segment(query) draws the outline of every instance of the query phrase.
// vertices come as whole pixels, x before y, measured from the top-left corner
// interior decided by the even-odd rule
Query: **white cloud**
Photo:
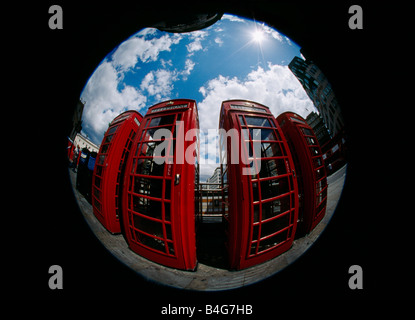
[[[284,36],[284,38],[288,44],[288,45],[292,46],[293,45],[292,42],[288,37]]]
[[[207,37],[209,33],[207,31],[197,30],[198,31],[194,31],[188,34],[190,38],[190,39],[197,40],[202,40],[206,37]]]
[[[113,63],[116,67],[121,69],[122,71],[126,71],[135,66],[139,59],[143,62],[156,61],[160,52],[165,51],[171,51],[171,46],[174,44],[178,44],[182,38],[182,35],[178,34],[166,34],[159,38],[153,38],[150,40],[145,40],[145,36],[153,32],[151,28],[147,33],[143,31],[132,37],[121,44],[112,55]]]
[[[182,78],[184,81],[187,80],[187,79],[191,72],[194,68],[195,64],[192,60],[188,59],[186,59],[185,64],[185,69],[181,72]]]
[[[192,42],[190,44],[186,45],[187,48],[189,53],[192,53],[196,51],[202,50],[203,48],[200,42],[201,41],[196,41]]]
[[[164,69],[165,68],[167,67],[165,66],[172,66],[172,60],[170,59],[166,61],[167,60],[161,59],[160,58],[160,62]]]
[[[222,39],[218,37],[217,37],[214,39],[215,43],[216,43],[220,46],[222,46],[223,42],[224,43]]]
[[[227,14],[224,14],[220,20],[225,19],[229,20],[233,22],[240,22],[245,23],[246,20],[240,18],[236,16]]]
[[[278,32],[274,29],[264,24],[261,24],[260,27],[266,34],[270,34],[273,38],[281,42],[283,41],[283,36]]]
[[[103,136],[109,124],[117,115],[126,110],[139,110],[145,106],[147,99],[144,95],[135,88],[125,85],[121,91],[118,90],[120,76],[110,62],[104,60],[98,67],[89,80],[82,93],[81,99],[86,102],[83,115],[83,130],[88,132],[92,141],[97,144],[100,144]]]
[[[143,92],[147,91],[148,96],[154,96],[156,100],[160,100],[164,99],[165,100],[169,99],[169,96],[174,88],[173,81],[177,80],[177,72],[164,69],[159,69],[155,71],[150,71],[143,79],[141,83],[140,88]]]
[[[136,34],[138,36],[145,38],[149,35],[154,35],[157,31],[157,29],[155,28],[145,28],[143,29]]]
[[[243,99],[258,102],[269,107],[272,113],[276,116],[285,111],[293,111],[305,117],[312,111],[315,110],[313,104],[307,95],[299,82],[286,66],[268,64],[268,68],[265,70],[260,67],[252,71],[243,79],[225,77],[221,75],[208,81],[199,91],[203,96],[203,100],[198,103],[201,130],[207,132],[208,129],[215,129],[218,127],[221,102],[230,99]],[[201,174],[206,175],[212,174],[212,170],[218,165],[211,164],[206,165],[201,165]],[[214,152],[215,146],[210,142],[206,148],[202,139],[201,142],[201,155],[205,149],[209,152]],[[211,160],[213,155],[209,154]]]
[[[188,56],[192,56],[194,53],[195,52],[203,49],[203,47],[201,43],[208,35],[208,33],[207,31],[203,31],[197,30],[199,31],[195,31],[189,34],[190,40],[194,40],[187,45],[186,46],[188,52],[189,52]]]

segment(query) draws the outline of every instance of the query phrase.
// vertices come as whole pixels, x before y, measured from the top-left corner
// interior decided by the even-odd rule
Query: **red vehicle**
[[[120,221],[121,211],[121,192],[125,163],[131,148],[133,140],[139,128],[142,117],[140,113],[131,110],[118,115],[110,124],[106,132],[102,141],[93,172],[92,191],[92,201],[93,213],[106,229],[113,233],[121,233]]]
[[[279,115],[276,119],[288,141],[292,154],[298,178],[300,200],[299,213],[299,219],[296,237],[300,237],[312,231],[325,215],[327,199],[327,185],[326,172],[319,143],[312,129],[301,116],[292,112],[286,112]]]
[[[195,130],[199,128],[197,108],[195,100],[180,99],[160,103],[149,108],[143,120],[138,133],[134,141],[132,151],[127,163],[124,183],[123,204],[123,220],[126,239],[131,250],[148,259],[166,266],[186,270],[195,270],[197,265],[195,227],[195,188],[199,181],[198,137]]]
[[[227,249],[231,269],[242,269],[262,263],[279,255],[289,249],[292,245],[296,229],[298,214],[298,192],[293,163],[290,151],[283,134],[269,108],[258,103],[242,100],[230,100],[222,102],[219,129],[225,129],[220,131],[223,194],[225,204],[224,213],[224,221],[226,225]],[[241,146],[240,152],[235,152],[235,147],[239,142],[232,141],[231,128],[240,134]]]

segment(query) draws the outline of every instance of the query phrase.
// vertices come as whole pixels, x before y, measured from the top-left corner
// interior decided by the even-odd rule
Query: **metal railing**
[[[223,210],[223,202],[222,185],[219,183],[199,183],[198,188],[199,216],[200,222],[205,223],[211,223],[222,222]]]

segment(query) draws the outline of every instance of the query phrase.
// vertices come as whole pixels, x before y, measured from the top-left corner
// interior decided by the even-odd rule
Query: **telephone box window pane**
[[[143,141],[145,136],[146,130],[143,130],[141,134],[141,136],[139,140],[139,141]],[[138,149],[137,150],[138,152]]]
[[[146,141],[150,141],[154,139],[153,137],[154,137],[155,132],[159,130],[163,130],[163,132],[159,133],[158,136],[160,137],[171,138],[172,136],[172,127],[168,126],[170,127],[154,128],[148,129],[145,138]]]
[[[285,196],[285,197],[268,202],[266,202],[262,204],[262,220],[265,220],[276,216],[280,214],[289,210],[290,208],[290,197],[289,195]]]
[[[137,196],[133,196],[133,209],[134,211],[139,213],[153,218],[162,219],[161,202]]]
[[[113,137],[115,136],[113,135],[107,135],[104,140],[103,143],[107,143],[111,142]]]
[[[306,137],[307,144],[310,145],[315,145],[317,144],[314,139],[315,138],[310,137]]]
[[[286,230],[274,236],[267,239],[261,240],[259,244],[259,248],[258,250],[259,252],[262,251],[269,249],[277,245],[282,242],[283,242],[287,239],[288,231],[289,230]]]
[[[95,177],[95,186],[101,189],[101,178],[97,177]]]
[[[107,135],[112,135],[117,130],[118,126],[119,125],[115,126],[114,126],[109,129],[107,133]]]
[[[160,117],[153,118],[150,123],[149,126],[150,127],[162,126],[163,125],[174,124],[175,118],[175,114],[171,114],[173,115],[168,115]]]
[[[162,186],[163,180],[161,179],[154,179],[139,177],[134,177],[134,192],[138,194],[141,194],[157,198],[161,198],[162,196]]]
[[[152,118],[150,123],[149,126],[150,127],[154,127],[159,126],[160,120],[161,122],[161,117],[155,117],[157,118]]]
[[[259,201],[258,183],[257,182],[253,182],[252,184],[253,194],[253,201]]]
[[[278,157],[283,156],[283,154],[279,143],[275,143],[263,142],[261,144],[261,157],[263,158],[274,157]]]
[[[144,245],[154,249],[160,251],[164,253],[165,251],[164,241],[146,235],[138,232],[136,230],[136,237],[137,241],[142,243]]]
[[[322,158],[320,157],[315,157],[317,158],[313,158],[313,163],[315,168],[322,166]]]
[[[171,220],[170,215],[170,203],[165,202],[164,204],[165,210],[165,221],[169,221]]]
[[[98,165],[96,165],[96,175],[101,176],[102,176],[102,166]]]
[[[290,214],[286,214],[281,217],[277,218],[265,223],[262,223],[261,228],[261,236],[262,238],[270,235],[277,232],[282,229],[288,226],[289,224],[289,220]]]
[[[316,173],[316,180],[319,180],[323,178],[324,176],[325,178],[325,173],[323,169],[319,169],[315,171]]]
[[[171,180],[165,180],[165,197],[163,198],[167,199],[171,199]]]
[[[94,199],[94,206],[99,212],[103,211],[101,209],[101,205],[99,201],[98,203],[98,201]]]
[[[101,193],[98,189],[94,187],[93,190],[94,190],[93,193],[95,197],[99,200],[101,199]]]
[[[254,140],[270,141],[279,140],[273,129],[255,128],[250,128],[249,131],[250,131],[251,139]]]
[[[251,246],[250,255],[255,255],[256,253],[256,251],[257,243],[253,243]]]
[[[280,140],[278,133],[275,130],[271,129],[261,129],[261,140]]]
[[[260,215],[259,209],[259,205],[254,205],[254,222],[258,222],[259,220],[259,213]]]
[[[105,146],[104,144],[101,150],[101,153],[104,154],[106,154],[109,148],[109,144],[105,144]]]
[[[148,142],[146,143],[142,143],[139,155],[140,157],[147,156],[153,156],[155,149],[157,145],[157,143],[155,142]]]
[[[241,129],[244,140],[250,140],[249,133],[248,129],[242,129],[242,131]],[[251,133],[252,135],[252,132]]]
[[[172,234],[171,225],[169,224],[165,224],[166,232],[166,237],[167,239],[172,240]]]
[[[169,254],[171,255],[175,255],[175,253],[173,243],[168,243]]]
[[[258,234],[259,230],[259,225],[254,225],[253,228],[253,233],[252,240],[254,241],[258,239],[259,233]]]
[[[320,153],[319,149],[316,147],[310,147],[310,151],[313,157],[314,156],[319,155]]]
[[[247,125],[253,126],[264,127],[271,127],[267,118],[259,117],[245,116],[245,119],[247,123]]]
[[[245,152],[247,152],[248,158],[250,158],[254,156],[252,148],[252,146],[251,142],[247,141],[244,142],[245,146]],[[241,154],[244,154],[245,155],[243,150],[241,150]]]
[[[271,159],[267,160],[261,159],[261,169],[259,173],[260,177],[263,178],[274,176],[282,175],[287,173],[287,172],[284,159]]]
[[[164,137],[162,141],[157,141],[147,142],[143,143],[140,152],[139,156],[142,157],[147,157],[160,156],[164,157],[165,156],[169,146],[169,140],[165,141]],[[156,150],[158,152],[155,154]]]
[[[98,165],[103,165],[105,160],[106,155],[99,155],[97,162]]]
[[[272,198],[290,191],[288,180],[285,176],[284,178],[276,179],[261,181],[261,196],[263,200],[265,199]]]
[[[324,202],[320,203],[316,210],[316,214],[319,214],[323,209],[326,205],[326,201],[322,201]]]
[[[162,164],[158,164],[153,160],[155,159],[149,159],[145,158],[147,159],[139,159],[138,161],[136,173],[139,174],[157,176],[163,176],[164,172],[164,161]]]
[[[313,136],[313,135],[312,131],[306,128],[302,127],[301,128],[302,132],[306,135]]]
[[[133,219],[134,227],[147,233],[158,237],[164,238],[163,234],[163,230],[162,223],[141,217],[141,216],[133,214]]]
[[[327,184],[327,180],[325,179],[320,180],[318,183],[317,181],[316,188],[316,193],[320,193],[322,189],[323,190],[326,186]]]
[[[323,200],[327,195],[327,189],[325,189],[319,194],[317,194],[316,199],[317,199],[316,202],[318,204],[322,202]]]

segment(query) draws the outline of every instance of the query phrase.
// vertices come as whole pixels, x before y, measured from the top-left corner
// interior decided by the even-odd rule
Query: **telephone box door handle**
[[[175,177],[174,184],[177,185],[180,183],[180,174],[176,174]]]

